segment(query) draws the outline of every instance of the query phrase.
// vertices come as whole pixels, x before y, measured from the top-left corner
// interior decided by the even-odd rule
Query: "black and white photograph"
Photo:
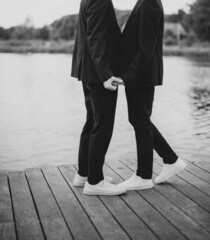
[[[0,0],[0,240],[206,240],[210,240],[210,0],[17,0]]]

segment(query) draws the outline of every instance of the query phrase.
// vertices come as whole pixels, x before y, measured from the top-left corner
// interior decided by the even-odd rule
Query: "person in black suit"
[[[74,180],[74,186],[84,186],[84,194],[93,195],[116,195],[124,193],[124,189],[114,184],[110,183],[110,179],[104,179],[103,172],[103,166],[106,154],[111,138],[113,130],[117,97],[117,86],[114,86],[113,81],[120,83],[123,81],[113,77],[119,74],[119,42],[121,33],[117,22],[113,5],[111,0],[81,0],[77,31],[73,56],[72,65],[72,76],[82,81],[85,100],[85,104],[87,112],[87,119],[81,134],[79,150],[79,160],[78,158],[79,169]]]
[[[126,70],[121,74],[121,78],[124,82],[128,106],[129,121],[134,128],[137,146],[137,172],[133,174],[133,176],[120,185],[124,187],[128,190],[151,188],[153,187],[152,177],[153,161],[153,149],[155,149],[165,163],[160,175],[154,182],[159,183],[166,181],[170,177],[182,170],[186,165],[183,160],[179,158],[166,141],[158,130],[151,121],[150,116],[151,118],[155,90],[155,86],[162,85],[163,81],[163,43],[164,21],[164,14],[161,0],[138,0],[127,22],[122,35],[122,44],[123,58],[122,69]]]

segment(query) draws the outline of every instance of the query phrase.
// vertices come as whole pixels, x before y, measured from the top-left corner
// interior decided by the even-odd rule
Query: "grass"
[[[56,41],[31,40],[11,40],[5,41],[1,40],[0,43],[0,52],[9,53],[65,53],[69,54],[73,52],[74,42],[73,40],[71,41],[60,40]],[[205,57],[210,58],[210,43],[197,43],[190,46],[164,46],[164,55],[169,56],[180,56]]]
[[[0,52],[9,53],[73,53],[74,41],[66,41],[62,40],[54,41],[32,40],[9,40],[7,41],[0,41]]]
[[[173,46],[164,46],[164,55],[167,56],[179,56],[196,57],[201,57],[210,58],[210,44],[202,43],[196,43],[198,44],[194,44],[191,46],[177,46],[179,45]]]

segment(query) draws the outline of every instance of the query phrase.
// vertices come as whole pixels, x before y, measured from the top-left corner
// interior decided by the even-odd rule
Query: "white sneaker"
[[[106,181],[107,180],[102,180],[102,181],[95,185],[92,185],[87,182],[89,181],[86,181],[83,193],[86,195],[104,195],[111,196],[124,194],[126,191],[126,190],[118,185],[116,185]]]
[[[85,185],[86,180],[87,182],[87,177],[83,177],[81,176],[77,173],[75,176],[73,183],[74,186],[77,187],[84,187]],[[111,183],[113,183],[113,179],[112,177],[108,177],[108,176],[104,178],[105,180]]]
[[[154,186],[152,179],[151,180],[143,179],[139,176],[135,175],[137,174],[135,172],[130,178],[119,184],[119,186],[120,186],[127,190],[127,191],[131,190],[135,190],[148,189],[155,187]]]
[[[77,187],[84,187],[86,180],[87,182],[87,177],[83,177],[81,176],[77,173],[75,176],[73,183],[74,186]]]
[[[187,165],[182,159],[178,158],[176,162],[173,164],[164,164],[161,171],[160,175],[155,179],[155,183],[158,184],[159,184],[166,181],[170,178],[176,174],[177,174],[183,170]]]

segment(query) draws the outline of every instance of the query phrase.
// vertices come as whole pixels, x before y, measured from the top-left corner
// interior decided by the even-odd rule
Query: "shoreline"
[[[197,45],[187,46],[177,46],[179,45],[173,46],[164,46],[163,51],[164,49],[164,56],[177,56],[194,57],[201,57],[205,58],[210,59],[210,45],[208,46],[204,46],[201,44]]]
[[[14,40],[2,41],[1,39],[0,44],[0,53],[24,53],[22,54],[31,53],[62,53],[71,54],[73,51],[74,45],[74,41],[68,41],[62,40],[54,41],[34,40]]]
[[[0,53],[20,53],[24,54],[31,53],[50,53],[54,54],[58,53],[69,54],[73,53],[74,44],[74,40],[70,41],[61,40],[55,41],[32,40],[12,40],[6,41],[1,40],[0,43]],[[164,46],[163,51],[164,49],[164,56],[175,56],[198,57],[203,57],[210,58],[210,44],[204,44],[201,43],[190,46],[177,46],[179,45],[173,46]]]

